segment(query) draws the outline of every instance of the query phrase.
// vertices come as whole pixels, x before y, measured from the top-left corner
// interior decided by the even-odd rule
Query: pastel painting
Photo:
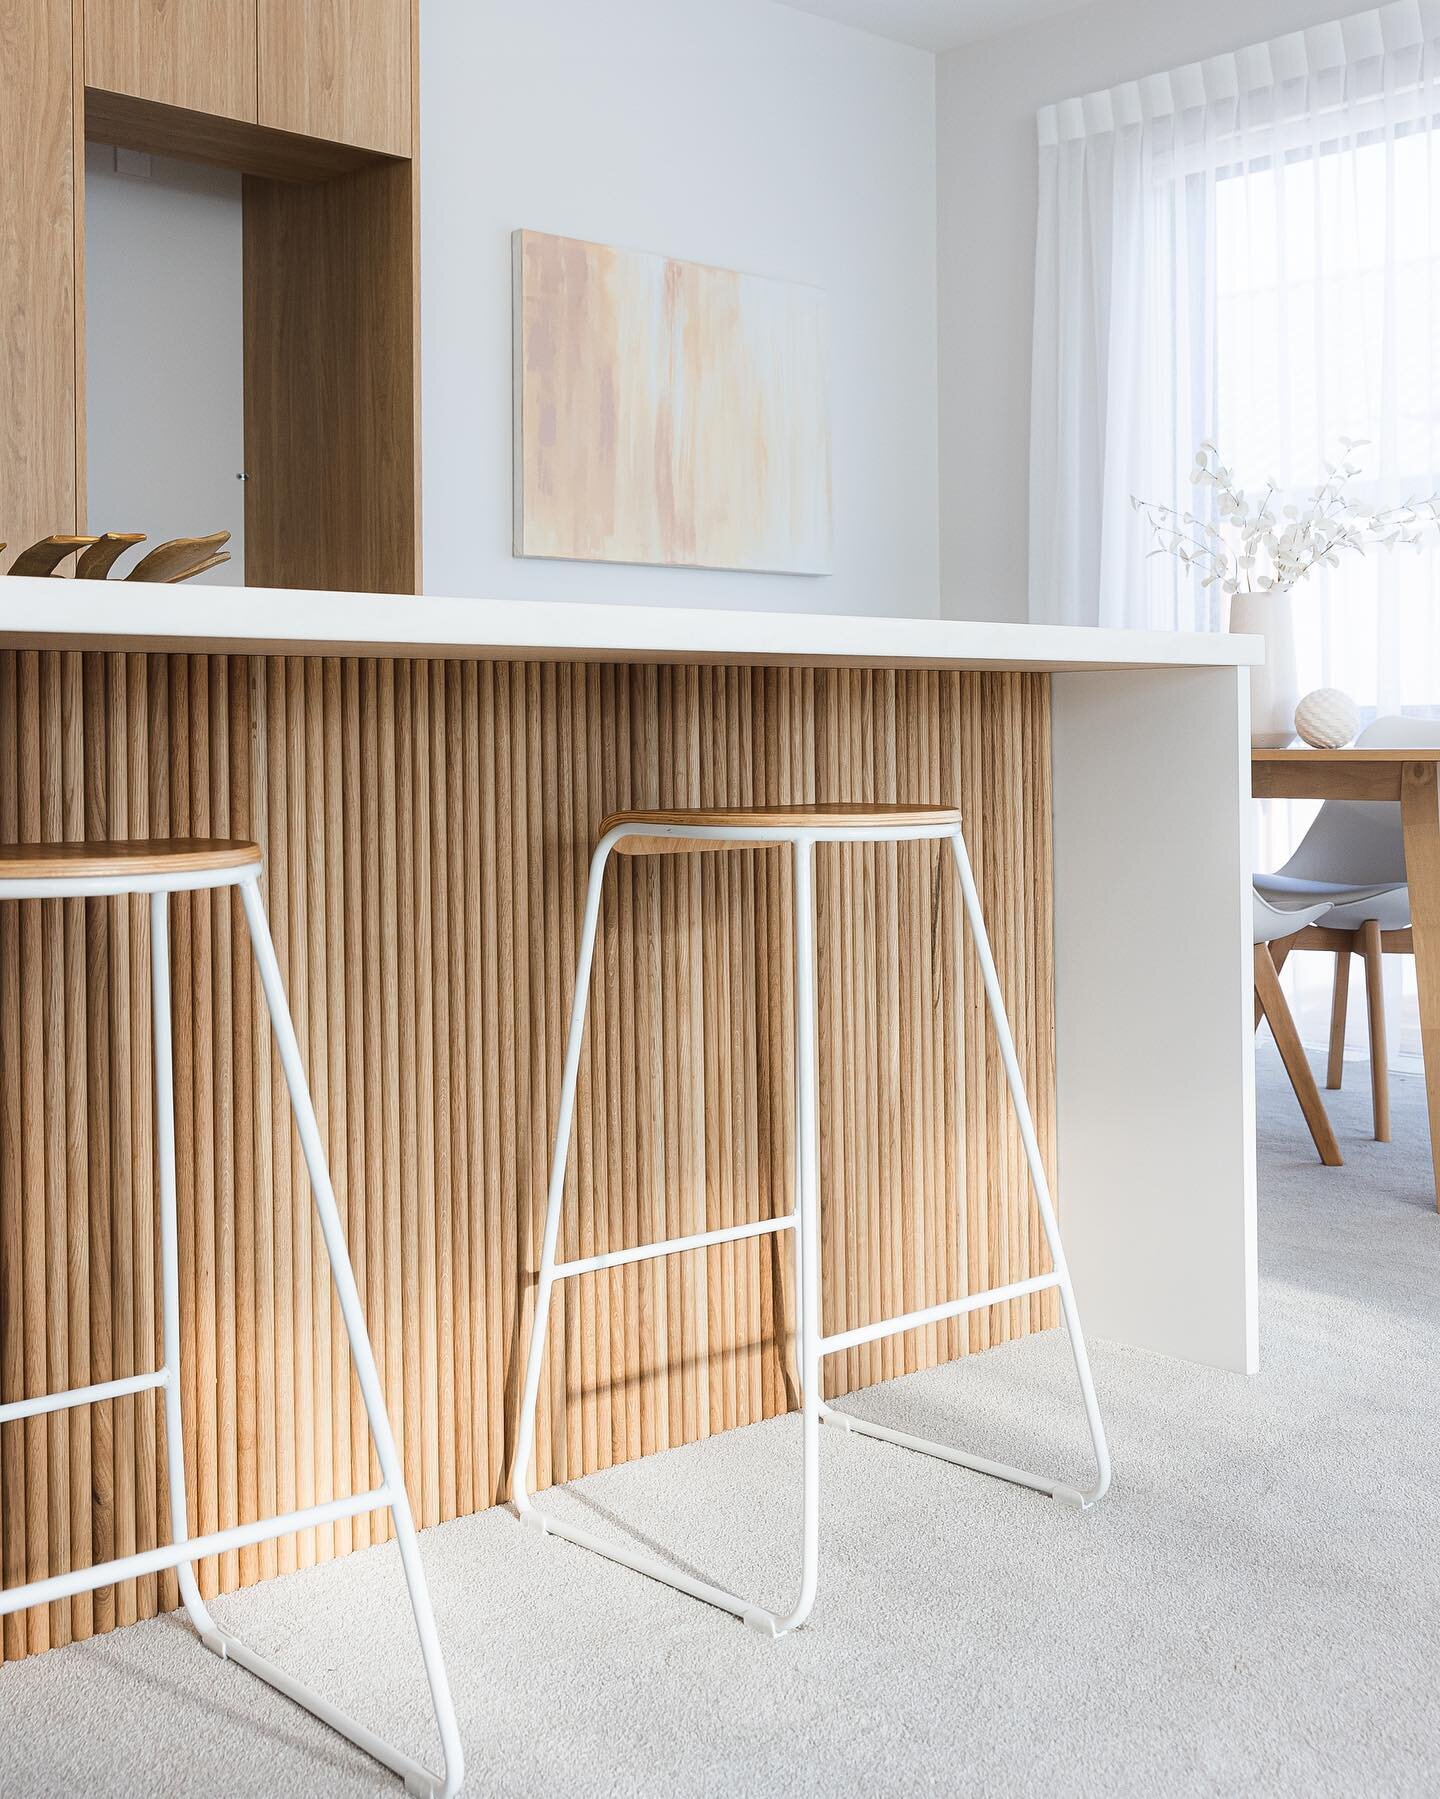
[[[810,574],[830,572],[831,488],[824,296],[814,287],[521,230],[515,234],[515,554],[523,556]]]

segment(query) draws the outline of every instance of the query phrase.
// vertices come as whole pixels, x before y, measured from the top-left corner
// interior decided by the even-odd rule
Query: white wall
[[[145,531],[152,541],[229,529],[233,560],[200,580],[233,585],[243,581],[243,431],[240,176],[157,157],[149,159],[149,178],[117,173],[112,149],[86,146],[86,329],[88,418],[88,519],[91,530]],[[130,553],[116,570],[122,574],[144,550]]]
[[[423,473],[426,590],[443,594],[635,601],[659,604],[934,615],[938,607],[934,64],[931,55],[757,0],[421,0]],[[801,577],[515,560],[511,554],[511,232],[520,225],[815,283],[829,294],[835,534],[832,576]],[[167,535],[225,527],[239,538],[243,518],[240,178],[155,157],[148,181],[115,174],[111,150],[86,152],[90,524]],[[241,579],[242,556],[209,579]]]
[[[1356,11],[1361,0],[1209,0],[1202,6],[1176,0],[1099,0],[1082,10],[942,55],[937,64],[937,104],[940,338],[941,594],[945,616],[1023,620],[1027,609],[1028,458],[1031,335],[1038,175],[1035,116],[1042,105],[1184,64]]]
[[[778,609],[934,614],[938,601],[934,66],[931,55],[758,0],[421,0],[421,53],[425,588],[436,593]],[[835,517],[834,575],[815,578],[511,559],[511,231],[520,226],[819,284],[829,293]]]

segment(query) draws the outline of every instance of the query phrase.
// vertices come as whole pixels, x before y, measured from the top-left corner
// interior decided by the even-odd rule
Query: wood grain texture
[[[249,178],[244,183],[244,284],[246,487],[246,575],[252,585],[408,593],[419,586],[419,483],[416,174],[412,163],[381,164],[310,187]]]
[[[1363,921],[1356,933],[1364,963],[1367,1005],[1373,1125],[1376,1141],[1390,1141],[1390,1118],[1388,1072],[1388,1051],[1383,982],[1383,934],[1377,920]]]
[[[130,569],[124,578],[133,581],[175,584],[189,579],[206,569],[228,559],[228,554],[219,554],[231,533],[223,530],[203,536],[172,539],[151,549]]]
[[[758,805],[715,807],[629,809],[609,815],[602,823],[602,834],[618,824],[639,822],[658,825],[709,827],[741,826],[758,828],[817,829],[876,826],[951,826],[961,823],[959,808],[902,804],[831,803],[790,806]]]
[[[587,864],[604,816],[626,808],[912,802],[960,807],[1047,1159],[1053,1167],[1049,685],[1041,675],[0,651],[0,842],[143,834],[251,837],[266,850],[265,898],[417,1514],[425,1524],[487,1506],[503,1494],[533,1284]],[[1040,1272],[1045,1262],[971,948],[956,948],[954,880],[944,844],[817,849],[824,1306],[832,1330]],[[193,1527],[203,1531],[372,1484],[375,1472],[304,1178],[236,900],[227,892],[172,900],[186,1449]],[[605,937],[581,1073],[564,1254],[578,1256],[787,1210],[793,1164],[792,875],[783,855],[630,858],[607,879]],[[0,903],[0,1399],[137,1372],[158,1357],[147,931],[139,901]],[[557,1293],[537,1438],[542,1484],[781,1412],[794,1402],[786,1343],[793,1314],[786,1246],[757,1240],[580,1278]],[[149,1395],[0,1427],[0,1561],[7,1584],[150,1543],[164,1530],[163,1414]],[[843,1352],[826,1365],[832,1395],[1054,1324],[1052,1293]],[[7,1659],[173,1606],[169,1576],[139,1580],[4,1622]],[[211,1594],[371,1542],[378,1524],[359,1520],[207,1562],[201,1584]]]
[[[962,822],[957,809],[854,804],[821,806],[701,808],[633,810],[612,815],[602,821],[600,835],[607,835],[616,826],[640,824],[671,827],[679,830],[738,827],[745,830],[862,827],[868,824],[952,827]],[[621,857],[663,854],[726,853],[740,846],[751,849],[782,848],[783,844],[763,839],[745,845],[733,840],[677,835],[633,835],[621,836],[612,853]]]
[[[1406,871],[1411,910],[1411,933],[1417,984],[1437,1210],[1440,1206],[1440,806],[1437,802],[1437,760],[1412,759],[1404,763],[1400,796]]]
[[[17,577],[52,577],[62,562],[96,543],[93,537],[68,534],[54,534],[20,551],[13,559],[9,573]]]
[[[304,183],[323,180],[374,164],[378,159],[375,152],[268,128],[247,120],[233,119],[90,86],[84,91],[83,134],[89,141],[204,163],[270,179]]]
[[[1340,1167],[1342,1158],[1327,1114],[1278,977],[1278,970],[1269,944],[1254,945],[1254,970],[1257,1019],[1261,1013],[1269,1024],[1320,1159],[1326,1167]]]
[[[1330,798],[1369,801],[1399,800],[1405,767],[1434,767],[1440,760],[1440,748],[1425,749],[1257,750],[1252,752],[1252,793],[1254,798]]]
[[[259,846],[244,841],[151,838],[135,841],[112,840],[84,843],[0,844],[0,880],[85,879],[189,873],[247,867],[261,861]]]
[[[0,0],[0,227],[0,538],[11,545],[9,556],[51,533],[76,531],[81,513],[76,444],[82,442],[78,405],[77,213],[71,4],[63,0]],[[8,566],[7,553],[0,553],[0,573]]]
[[[85,39],[84,76],[87,85],[202,112],[253,122],[257,121],[256,0],[84,0]]]
[[[1352,951],[1348,944],[1336,950],[1332,992],[1332,1006],[1328,1052],[1326,1085],[1329,1090],[1340,1090],[1343,1082],[1344,1052],[1350,969]]]
[[[398,156],[412,154],[412,0],[258,0],[259,120],[263,125]]]
[[[145,541],[145,534],[105,532],[79,555],[76,566],[76,579],[99,580],[108,578],[115,563],[130,549]]]

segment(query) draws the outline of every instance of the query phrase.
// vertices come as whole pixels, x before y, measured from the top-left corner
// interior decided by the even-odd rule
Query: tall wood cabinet
[[[86,85],[90,87],[398,157],[412,155],[412,0],[84,0]]]
[[[418,0],[0,0],[0,392],[0,573],[22,546],[52,532],[128,527],[132,521],[87,518],[85,491],[83,257],[84,139],[223,165],[243,172],[247,577],[253,584],[410,593],[419,589],[417,35]]]
[[[52,532],[73,532],[81,512],[80,405],[76,349],[80,240],[77,194],[79,148],[75,123],[75,71],[70,0],[0,0],[0,349],[0,541],[9,540],[9,551],[0,551],[1,569],[25,543]]]
[[[259,122],[264,125],[395,155],[410,156],[412,130],[412,24],[410,0],[258,0]]]
[[[86,85],[217,116],[257,122],[256,0],[84,0]]]

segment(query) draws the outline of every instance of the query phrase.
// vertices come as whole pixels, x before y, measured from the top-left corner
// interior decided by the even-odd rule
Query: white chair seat
[[[1330,909],[1330,900],[1287,894],[1271,896],[1260,891],[1260,882],[1257,877],[1253,897],[1253,918],[1254,942],[1258,945],[1291,935],[1325,916]]]
[[[1383,930],[1406,929],[1410,923],[1408,888],[1405,884],[1369,886],[1276,873],[1256,875],[1254,882],[1256,890],[1271,906],[1283,909],[1291,903],[1301,906],[1311,903],[1333,908],[1324,920],[1326,928],[1356,930],[1369,919],[1377,920]]]

